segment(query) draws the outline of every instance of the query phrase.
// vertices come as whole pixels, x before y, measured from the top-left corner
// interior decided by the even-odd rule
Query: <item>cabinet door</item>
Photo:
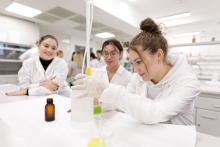
[[[196,124],[196,111],[197,113],[196,108],[194,108],[193,111],[193,116],[194,124]]]
[[[216,111],[220,111],[220,99],[206,98],[202,97],[198,97],[195,99],[195,103],[194,103],[196,108],[206,109]]]
[[[197,131],[203,133],[215,136],[220,137],[220,112],[208,111],[210,110],[197,109],[196,120],[196,125]]]

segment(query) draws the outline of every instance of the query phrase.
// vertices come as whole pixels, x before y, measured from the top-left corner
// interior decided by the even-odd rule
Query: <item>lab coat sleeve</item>
[[[126,92],[126,89],[122,86],[109,84],[111,85],[104,91],[99,100],[101,102],[112,104],[116,105],[115,106],[131,116],[137,120],[146,124],[156,124],[160,122],[165,122],[170,119],[177,115],[186,109],[186,107],[192,103],[197,95],[200,93],[200,89],[199,82],[197,79],[186,79],[182,81],[180,81],[174,85],[172,91],[169,95],[169,96],[161,100],[156,100],[154,101],[145,97],[133,94]]]
[[[58,63],[57,61],[57,64],[53,74],[53,77],[56,77],[53,81],[57,83],[60,89],[66,80],[68,73],[68,67],[66,63],[62,58]]]
[[[18,73],[19,85],[21,90],[24,89],[29,89],[28,91],[29,95],[48,95],[52,94],[51,91],[42,86],[39,86],[39,83],[37,83],[31,84],[31,63],[30,65],[27,59],[23,64],[22,68],[20,69]]]
[[[136,78],[135,80],[135,75],[134,75],[130,77],[131,79],[130,78],[129,82],[126,87],[126,92],[128,93],[135,94],[136,86],[135,87],[135,82]]]
[[[132,75],[130,74],[129,73],[125,79],[125,81],[123,85],[123,86],[127,87],[130,82],[132,78]]]
[[[116,111],[116,110],[120,111],[121,110],[117,109],[117,107],[116,107],[112,104],[105,103],[101,103],[102,112],[103,111]],[[101,75],[99,74],[100,72],[98,68],[97,71],[96,69],[92,75],[92,77],[99,79]]]
[[[29,50],[25,52],[19,56],[19,59],[24,61],[25,60],[29,58],[30,57],[29,53],[30,51]]]
[[[28,62],[24,62],[22,67],[21,68],[18,73],[19,85],[21,90],[26,89],[35,88],[39,87],[39,83],[37,83],[31,84],[31,65],[28,64]]]

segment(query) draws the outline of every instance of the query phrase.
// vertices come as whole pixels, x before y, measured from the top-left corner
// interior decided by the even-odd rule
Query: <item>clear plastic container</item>
[[[91,97],[87,97],[78,99],[74,98],[78,95],[82,94],[85,91],[81,90],[73,90],[70,97],[71,99],[71,120],[75,122],[87,122],[92,120],[93,116],[93,105],[94,99]]]

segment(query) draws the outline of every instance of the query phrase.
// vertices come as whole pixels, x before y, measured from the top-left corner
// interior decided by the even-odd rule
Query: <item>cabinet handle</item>
[[[216,108],[220,108],[220,105],[212,105]]]
[[[202,117],[212,119],[214,119],[215,121],[216,117],[215,117],[203,115],[200,116]]]

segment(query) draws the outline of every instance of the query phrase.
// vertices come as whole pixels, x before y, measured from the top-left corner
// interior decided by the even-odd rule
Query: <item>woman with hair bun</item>
[[[147,18],[140,23],[141,32],[134,37],[130,44],[128,51],[129,55],[129,59],[134,68],[134,73],[131,80],[125,90],[124,86],[108,84],[100,81],[92,77],[88,77],[81,74],[76,76],[77,81],[75,82],[76,86],[72,89],[84,89],[85,91],[84,95],[92,96],[98,98],[100,102],[114,105],[118,108],[137,120],[146,124],[150,124],[165,123],[179,125],[194,125],[193,118],[193,111],[194,101],[200,92],[200,85],[196,76],[192,71],[184,55],[179,53],[168,54],[168,45],[167,41],[164,37],[159,25],[156,24],[151,18]],[[82,86],[79,84],[85,84]]]

